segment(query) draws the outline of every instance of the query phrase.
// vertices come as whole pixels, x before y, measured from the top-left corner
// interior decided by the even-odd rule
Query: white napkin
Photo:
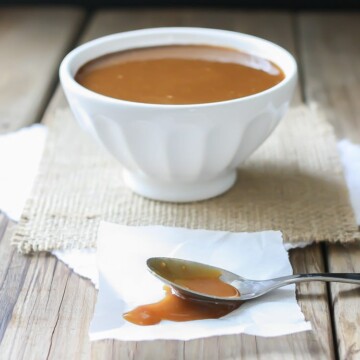
[[[155,256],[176,257],[201,262],[220,267],[253,279],[264,279],[292,274],[292,269],[279,231],[268,231],[253,233],[236,233],[155,226],[131,227],[102,222],[98,234],[98,266],[100,273],[99,293],[90,330],[90,340],[106,339],[133,340],[174,339],[185,340],[218,335],[241,333],[262,336],[277,336],[311,329],[310,323],[305,321],[297,302],[293,285],[275,291],[264,297],[247,302],[231,313],[217,321],[212,319],[183,322],[163,321],[159,324],[151,326],[138,326],[123,320],[122,314],[140,305],[156,302],[164,297],[163,283],[148,272],[146,266],[146,259]]]
[[[39,164],[43,150],[46,136],[46,130],[45,126],[37,124],[30,127],[25,128],[14,133],[5,134],[0,136],[0,209],[5,212],[11,218],[15,220],[19,219],[21,215],[25,201],[29,196],[31,189]]]
[[[357,224],[360,224],[360,145],[351,143],[348,139],[344,139],[338,142],[338,148],[342,164],[347,185],[349,190],[351,203],[356,217]]]

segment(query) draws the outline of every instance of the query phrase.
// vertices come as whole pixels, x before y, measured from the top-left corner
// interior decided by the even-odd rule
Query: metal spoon
[[[263,295],[273,290],[290,284],[302,282],[313,281],[338,282],[356,284],[360,285],[360,273],[331,273],[299,274],[271,279],[265,280],[250,280],[223,269],[204,264],[180,259],[163,257],[154,257],[147,260],[147,265],[150,272],[166,284],[170,285],[176,294],[181,297],[197,300],[216,302],[242,301],[252,299]],[[174,282],[174,274],[178,273],[179,269],[184,269],[186,268],[195,271],[217,271],[219,274],[219,279],[233,286],[239,291],[240,295],[233,297],[222,297],[210,295],[191,290]]]

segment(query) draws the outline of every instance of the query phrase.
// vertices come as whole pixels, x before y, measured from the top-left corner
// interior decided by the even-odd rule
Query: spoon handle
[[[313,273],[311,274],[298,274],[290,276],[279,278],[276,280],[282,281],[287,284],[302,282],[311,281],[339,282],[345,283],[360,284],[360,273]]]

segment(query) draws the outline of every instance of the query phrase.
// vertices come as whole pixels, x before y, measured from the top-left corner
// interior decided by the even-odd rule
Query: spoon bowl
[[[225,302],[235,302],[249,300],[263,295],[273,290],[290,284],[307,281],[315,281],[338,282],[357,284],[360,285],[360,273],[336,273],[328,274],[324,273],[312,274],[299,274],[264,280],[253,280],[247,279],[224,269],[205,264],[181,259],[164,257],[154,257],[147,260],[147,267],[152,274],[171,287],[177,296],[194,300],[220,303]],[[200,279],[208,279],[208,278],[220,280],[219,283],[225,283],[237,290],[229,296],[217,295],[209,291],[202,291],[201,288],[193,286],[193,280]]]

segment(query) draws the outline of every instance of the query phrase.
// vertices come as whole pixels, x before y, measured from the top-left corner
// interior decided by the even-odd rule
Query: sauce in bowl
[[[171,45],[134,49],[108,54],[90,61],[81,67],[76,74],[75,80],[86,88],[100,94],[113,98],[135,102],[157,104],[195,104],[216,102],[230,100],[255,94],[271,88],[283,80],[285,76],[282,70],[275,64],[269,60],[229,48],[201,45]]]

